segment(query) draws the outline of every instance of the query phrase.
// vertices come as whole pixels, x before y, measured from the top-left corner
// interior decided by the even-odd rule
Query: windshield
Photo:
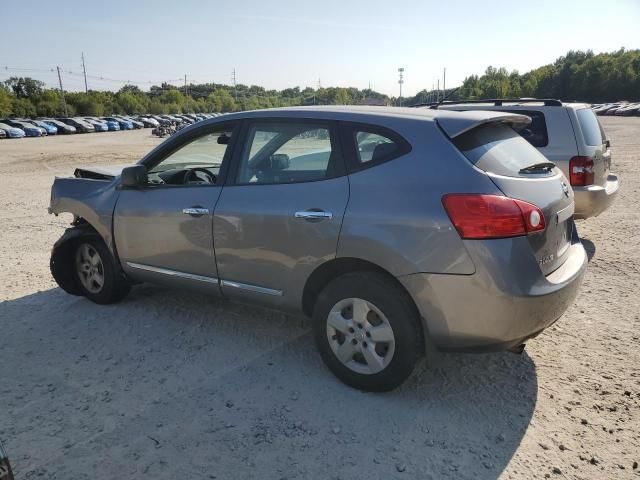
[[[502,124],[490,123],[474,129],[454,139],[454,143],[463,153],[469,161],[479,168],[487,172],[500,175],[516,177],[521,176],[520,171],[530,166],[547,162],[547,158],[510,127]]]

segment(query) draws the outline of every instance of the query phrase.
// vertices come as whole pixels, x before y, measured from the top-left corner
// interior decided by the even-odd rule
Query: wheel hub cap
[[[353,371],[362,374],[373,374],[378,373],[386,368],[393,357],[395,349],[395,337],[390,323],[385,315],[373,303],[357,298],[347,298],[336,303],[329,313],[326,323],[326,332],[331,349],[340,362]]]

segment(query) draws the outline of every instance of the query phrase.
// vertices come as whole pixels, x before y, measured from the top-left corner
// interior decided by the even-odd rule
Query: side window
[[[149,170],[149,181],[153,184],[190,184],[215,183],[232,134],[232,128],[228,127],[220,130],[207,133],[196,138],[183,145],[163,159]]]
[[[363,130],[356,129],[354,132],[354,139],[357,150],[357,161],[361,164],[368,162],[379,162],[389,158],[397,154],[400,150],[400,146],[391,139],[381,134]]]
[[[545,117],[543,113],[539,111],[534,111],[515,110],[509,112],[511,113],[520,114],[529,116],[532,120],[531,124],[518,132],[518,133],[534,147],[544,147],[548,145],[548,136]]]
[[[283,122],[260,122],[250,125],[242,150],[236,182],[240,184],[257,184],[290,183],[320,180],[331,176],[332,162],[335,156],[331,136],[331,131],[328,125],[307,123]]]

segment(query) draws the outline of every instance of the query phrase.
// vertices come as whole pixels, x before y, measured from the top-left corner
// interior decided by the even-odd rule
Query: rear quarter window
[[[594,112],[589,108],[584,108],[576,111],[577,118],[586,144],[590,146],[600,146],[605,142],[605,138],[603,130]]]
[[[523,176],[518,172],[524,168],[539,163],[549,162],[541,153],[509,126],[495,123],[490,123],[476,128],[457,137],[452,141],[472,164],[486,172],[504,176],[517,177]]]
[[[532,145],[538,148],[548,146],[548,136],[546,122],[544,114],[539,111],[534,111],[514,110],[508,112],[512,113],[525,115],[530,117],[532,121],[529,125],[518,132],[520,135]]]

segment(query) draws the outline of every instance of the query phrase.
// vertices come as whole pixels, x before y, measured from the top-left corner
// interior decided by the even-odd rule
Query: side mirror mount
[[[271,170],[279,171],[288,169],[290,165],[290,157],[286,154],[274,154],[269,157],[269,166]]]
[[[608,150],[610,147],[610,141],[608,138],[605,142],[605,145]]]
[[[127,188],[134,188],[139,187],[147,183],[147,168],[143,165],[136,165],[124,168],[121,173],[121,186]]]

